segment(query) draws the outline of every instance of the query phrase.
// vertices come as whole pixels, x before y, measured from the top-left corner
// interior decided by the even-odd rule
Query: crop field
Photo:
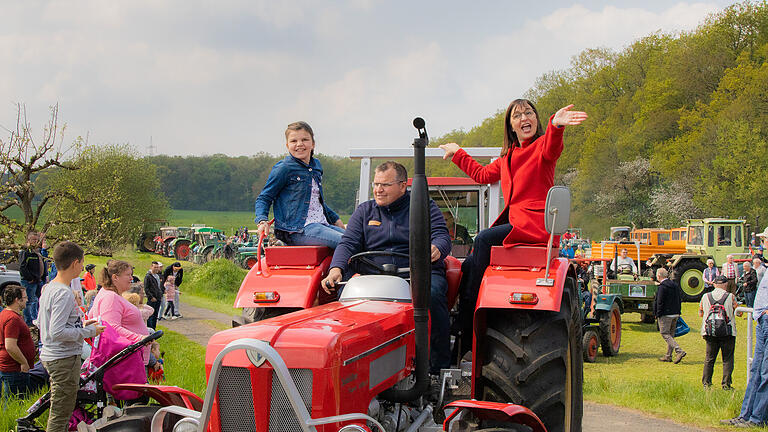
[[[227,234],[231,234],[237,229],[245,225],[250,229],[256,229],[256,225],[254,222],[254,212],[216,211],[194,210],[172,210],[169,219],[169,224],[173,226],[189,226],[192,224],[204,224],[211,227],[222,230]]]

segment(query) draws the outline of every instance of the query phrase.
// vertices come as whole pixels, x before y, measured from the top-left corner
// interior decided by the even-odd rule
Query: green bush
[[[247,272],[230,261],[223,259],[219,259],[207,263],[199,267],[192,269],[189,276],[189,282],[186,278],[181,288],[182,292],[189,292],[197,296],[213,299],[222,300],[232,304],[243,280]]]

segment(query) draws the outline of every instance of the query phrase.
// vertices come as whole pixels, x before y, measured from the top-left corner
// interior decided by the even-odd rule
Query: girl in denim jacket
[[[322,167],[319,161],[313,157],[315,144],[312,128],[304,121],[289,124],[286,131],[286,146],[289,152],[288,156],[273,166],[266,183],[256,201],[255,210],[259,233],[269,234],[267,221],[270,207],[274,205],[275,227],[277,237],[290,245],[307,245],[335,247],[341,239],[345,227],[339,216],[324,203],[322,191]]]

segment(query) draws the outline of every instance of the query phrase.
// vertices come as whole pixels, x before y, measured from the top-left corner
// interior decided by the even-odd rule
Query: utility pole
[[[150,144],[148,147],[148,152],[149,156],[154,156],[154,153],[155,147],[153,144],[153,139],[151,135],[150,138]]]

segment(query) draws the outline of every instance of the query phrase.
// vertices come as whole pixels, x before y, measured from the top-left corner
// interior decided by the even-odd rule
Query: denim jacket
[[[275,228],[287,232],[303,232],[310,203],[312,181],[313,177],[320,190],[320,202],[323,208],[326,219],[329,224],[335,224],[340,217],[324,203],[322,184],[322,166],[316,158],[311,157],[309,165],[289,155],[274,165],[268,177],[266,184],[256,200],[255,207],[255,222],[258,223],[264,220],[268,220],[270,206],[274,205]]]

